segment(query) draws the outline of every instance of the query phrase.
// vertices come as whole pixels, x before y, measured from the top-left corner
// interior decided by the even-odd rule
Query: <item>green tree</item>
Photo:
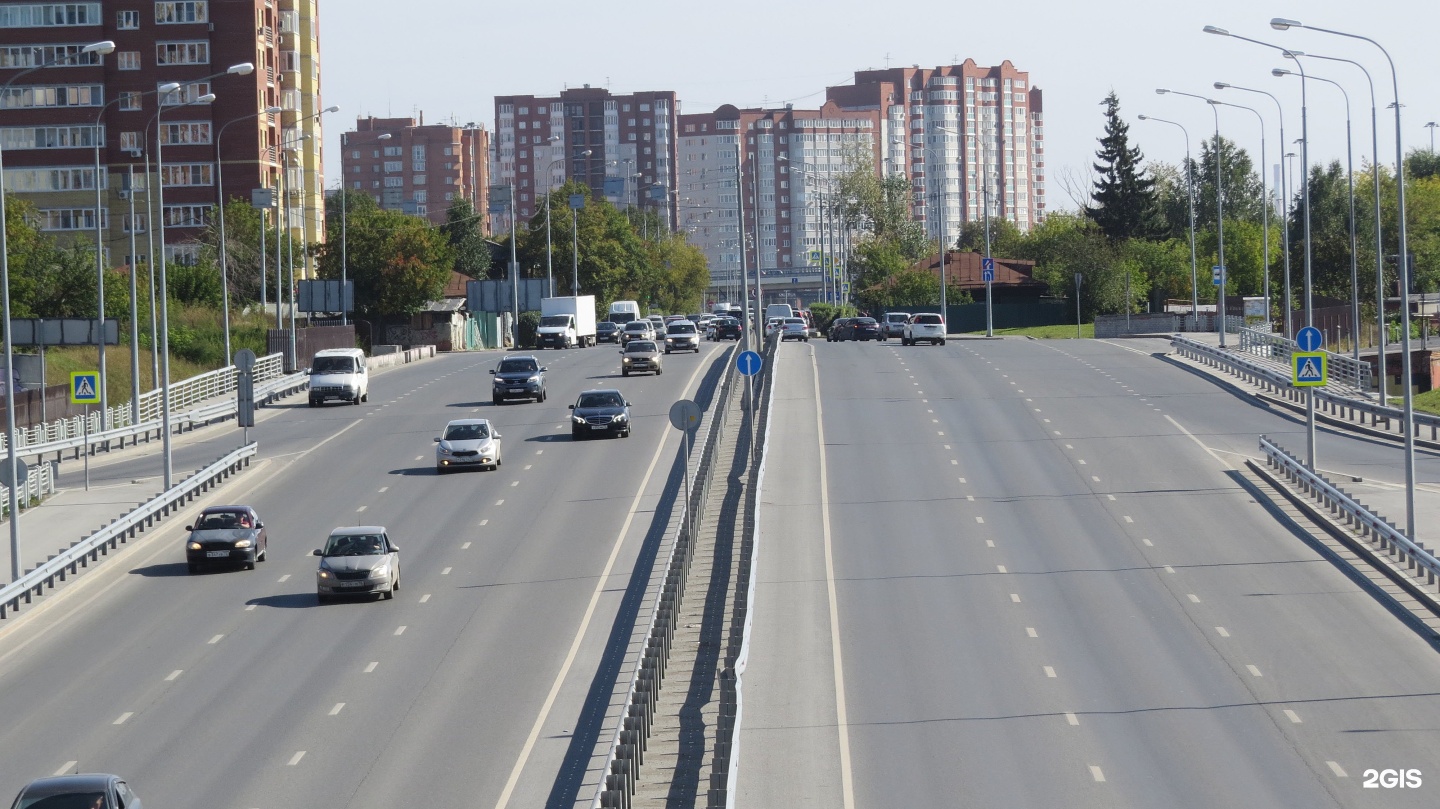
[[[1251,220],[1259,222],[1262,216],[1263,199],[1262,186],[1249,154],[1230,140],[1220,137],[1220,173],[1223,184],[1222,197],[1227,227],[1230,220]],[[1216,220],[1216,156],[1215,141],[1213,137],[1202,141],[1200,161],[1191,161],[1195,186],[1196,226],[1213,228]]]
[[[925,234],[924,226],[915,220],[911,212],[912,194],[909,181],[903,174],[882,178],[876,173],[871,152],[852,144],[841,153],[846,168],[837,180],[834,196],[843,223],[853,229],[865,229],[871,239],[895,243],[901,253],[913,261],[936,251]],[[815,183],[797,176],[795,182],[798,187],[808,182],[807,191]]]
[[[481,232],[482,215],[477,214],[472,204],[464,198],[455,201],[447,211],[446,223],[440,226],[440,231],[444,234],[455,254],[455,270],[475,279],[488,278],[491,262],[490,251]]]
[[[248,200],[232,197],[225,206],[226,265],[232,306],[240,306],[249,301],[259,301],[261,268],[266,272],[266,297],[273,301],[276,294],[276,242],[283,237],[285,241],[280,246],[282,273],[288,278],[292,257],[300,255],[299,243],[293,241],[289,233],[281,233],[276,222],[266,221],[262,255],[262,212],[252,207]],[[219,220],[212,216],[198,239],[202,246],[201,261],[208,261],[218,268],[219,242]],[[360,195],[351,192],[351,200]],[[339,217],[337,204],[335,216]]]
[[[1408,177],[1414,180],[1426,179],[1440,176],[1440,153],[1430,150],[1415,149],[1408,154],[1405,160],[1405,169]]]
[[[364,316],[408,317],[441,296],[454,266],[454,253],[446,237],[424,219],[393,211],[382,210],[369,195],[351,194],[346,197],[348,242],[348,278],[355,282],[355,313]],[[327,241],[317,249],[319,278],[340,278],[340,218],[337,210],[334,215],[327,215]],[[338,195],[332,195],[326,206],[339,204]]]
[[[1105,136],[1099,140],[1100,148],[1096,153],[1097,161],[1093,166],[1097,176],[1092,193],[1092,205],[1085,209],[1086,216],[1097,224],[1104,236],[1114,243],[1130,238],[1143,238],[1151,236],[1161,229],[1153,180],[1146,175],[1142,167],[1143,155],[1139,148],[1130,146],[1128,139],[1128,125],[1119,115],[1118,96],[1112,91],[1101,103],[1105,108]]]

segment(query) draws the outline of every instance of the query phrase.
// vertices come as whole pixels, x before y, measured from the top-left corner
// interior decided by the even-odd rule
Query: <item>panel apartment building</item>
[[[43,229],[65,240],[93,243],[98,216],[104,251],[112,267],[130,262],[128,209],[135,193],[138,262],[163,247],[169,258],[185,262],[198,254],[194,240],[213,213],[223,172],[224,197],[250,199],[251,189],[275,186],[280,172],[277,148],[282,141],[299,146],[291,157],[292,225],[313,241],[324,238],[319,213],[322,188],[316,0],[244,0],[240,2],[107,0],[94,2],[0,4],[0,80],[105,39],[117,43],[113,55],[83,57],[28,74],[2,99],[5,190],[36,204]],[[162,114],[157,88],[172,81],[182,88],[166,96]],[[164,183],[164,212],[153,210],[159,203],[155,178]],[[226,71],[242,62],[255,65],[248,75]],[[212,104],[187,104],[209,92],[217,96]],[[156,122],[163,147],[163,165],[157,165]],[[270,107],[284,107],[280,116],[262,113]]]
[[[444,224],[450,207],[458,200],[468,200],[483,220],[487,209],[489,164],[489,131],[471,122],[461,126],[445,124],[425,124],[423,113],[417,118],[358,118],[355,130],[342,134],[342,173],[346,189],[371,195],[382,208],[425,217],[433,224]]]
[[[522,224],[543,209],[545,193],[575,179],[588,186],[594,198],[604,197],[623,208],[637,204],[658,212],[671,229],[676,224],[677,151],[674,127],[680,104],[674,91],[654,91],[620,95],[587,85],[566,90],[554,97],[515,95],[496,97],[491,182],[497,186],[513,186],[516,210]],[[509,232],[508,211],[491,214],[491,228],[498,233]]]

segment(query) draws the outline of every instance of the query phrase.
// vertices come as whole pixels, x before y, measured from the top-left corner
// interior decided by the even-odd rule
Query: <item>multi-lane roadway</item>
[[[380,373],[372,379],[369,404],[310,409],[301,398],[267,411],[250,435],[262,445],[258,462],[202,503],[244,502],[258,509],[270,532],[269,559],[253,570],[186,575],[181,516],[115,555],[47,604],[0,628],[0,801],[29,779],[74,770],[122,773],[149,807],[215,807],[571,806],[596,746],[604,711],[680,475],[667,410],[679,397],[704,398],[718,375],[721,347],[707,343],[700,354],[667,357],[665,376],[621,378],[614,347],[543,353],[550,397],[544,404],[491,405],[489,374],[499,355],[450,355]],[[317,604],[312,551],[336,525],[386,525],[401,551],[402,588],[393,601]],[[433,439],[452,417],[489,417],[504,437],[504,465],[495,471],[436,476]],[[581,389],[619,387],[633,404],[634,436],[628,439],[573,442],[567,406]],[[209,439],[177,449],[177,469],[199,467],[238,443],[239,430],[216,428]],[[102,465],[91,473],[95,486],[154,472],[154,455]]]
[[[1262,432],[1303,450],[1303,423],[1253,403],[1201,374],[1164,360],[1164,341],[1035,341],[1006,339],[908,348],[889,343],[784,345],[779,352],[761,521],[754,634],[745,681],[738,805],[749,807],[1216,807],[1435,806],[1440,789],[1440,643],[1346,573],[1256,497],[1238,473]],[[1396,446],[1321,432],[1321,468],[1394,482],[1402,479]],[[1366,771],[1417,770],[1421,786],[1402,789]],[[1419,479],[1434,491],[1440,463],[1422,454]]]

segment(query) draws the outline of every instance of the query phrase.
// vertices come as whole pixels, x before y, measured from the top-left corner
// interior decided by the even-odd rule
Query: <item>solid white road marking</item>
[[[1337,777],[1348,777],[1348,775],[1344,769],[1336,762],[1327,760],[1326,764]]]
[[[1153,547],[1153,542],[1147,538],[1143,538],[1142,543],[1148,547]]]
[[[211,638],[208,642],[209,645],[213,645],[218,643],[224,636],[223,634],[217,634]]]
[[[115,725],[119,725],[123,724],[130,718],[135,714],[132,712],[124,712],[111,724]]]
[[[63,776],[61,775],[71,774],[73,768],[77,767],[79,761],[68,761],[52,775],[57,776]]]
[[[297,752],[296,752],[288,762],[287,766],[296,766],[304,756],[306,752],[302,750]]]
[[[363,671],[363,673],[371,673],[375,670],[378,665],[378,662],[370,662]]]
[[[1002,574],[1009,573],[1005,565],[997,565],[997,572]]]
[[[378,491],[379,493],[383,493],[387,491],[389,487],[390,486],[382,486]]]
[[[1257,667],[1252,664],[1247,664],[1247,668],[1251,675],[1255,677],[1263,677],[1263,675]]]
[[[183,670],[175,670],[165,677],[165,681],[173,681],[179,677],[183,672]]]
[[[1187,596],[1191,602],[1196,603],[1201,603],[1201,599],[1196,595],[1192,593],[1193,594],[1187,594]]]
[[[421,603],[426,603],[431,599],[431,594],[423,594],[419,601]]]
[[[364,505],[360,505],[356,510],[358,512],[356,513],[365,511],[368,507]]]
[[[392,633],[396,636],[403,634],[408,627],[405,625],[401,625]]]
[[[1296,712],[1290,709],[1285,709],[1283,712],[1290,721],[1295,724],[1300,724],[1303,722]]]
[[[1215,629],[1217,633],[1222,637],[1226,638],[1230,637],[1230,634],[1226,628],[1222,626],[1216,626]]]
[[[446,567],[441,570],[441,575],[447,575],[451,572],[452,568],[450,567]]]
[[[1028,637],[1033,638],[1038,638],[1038,633],[1036,629],[1032,627],[1026,627],[1026,632]]]
[[[462,543],[461,548],[463,550],[469,549],[473,543],[467,541],[467,542]]]
[[[291,574],[285,574],[278,579],[276,583],[282,583],[288,580]]]
[[[1105,782],[1106,779],[1100,767],[1095,765],[1089,765],[1089,769],[1093,779],[1097,782]]]
[[[1020,603],[1021,601],[1020,595],[1016,593],[1009,594],[1013,603]]]
[[[1068,724],[1074,726],[1078,726],[1079,722],[1077,716],[1072,712],[1065,712],[1066,719]]]
[[[330,710],[328,715],[333,716],[338,715],[344,707],[346,703],[341,702],[335,704]]]
[[[1043,666],[1044,672],[1047,678],[1056,678],[1056,674],[1054,668],[1051,666]]]

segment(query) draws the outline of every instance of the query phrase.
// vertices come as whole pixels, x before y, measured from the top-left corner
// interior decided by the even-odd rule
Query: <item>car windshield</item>
[[[876,321],[872,318],[858,318],[853,322],[857,325],[876,325]]]
[[[891,313],[886,316],[887,321],[893,323],[898,323],[906,321],[909,315],[898,313]]]
[[[203,514],[195,526],[195,530],[219,530],[249,527],[248,515],[241,512],[214,512]]]
[[[479,440],[488,438],[490,434],[488,425],[475,423],[469,424],[448,424],[443,438],[448,441],[458,441]]]
[[[356,556],[364,556],[379,555],[384,553],[385,542],[381,534],[342,534],[330,536],[323,551],[323,555],[327,557]]]
[[[15,809],[100,809],[106,806],[104,793],[98,792],[75,792],[65,794],[30,797],[22,800],[17,804]]]
[[[315,357],[312,366],[312,373],[351,373],[354,369],[354,360],[350,357]]]
[[[623,406],[623,400],[618,392],[610,391],[601,391],[599,392],[589,392],[581,394],[577,403],[577,408],[588,408],[619,407]]]
[[[641,340],[633,340],[627,345],[625,349],[627,353],[639,353],[654,352],[658,351],[655,343],[651,341]]]
[[[915,324],[928,325],[938,325],[942,322],[941,317],[937,314],[924,314],[915,316],[912,322]]]
[[[498,371],[504,373],[535,372],[539,368],[534,360],[524,359],[508,359],[502,361],[499,366]]]
[[[789,318],[784,321],[787,326],[792,325],[805,326],[805,321],[801,318]]]
[[[542,317],[540,325],[543,327],[564,327],[570,324],[570,316],[559,315],[561,316],[548,316]]]
[[[604,321],[597,324],[597,332],[608,332],[617,330],[620,327],[615,322]]]
[[[647,321],[635,321],[626,325],[626,331],[638,333],[648,331],[649,329],[649,325]]]
[[[690,323],[673,323],[668,328],[668,334],[694,334],[696,330],[695,326]]]

